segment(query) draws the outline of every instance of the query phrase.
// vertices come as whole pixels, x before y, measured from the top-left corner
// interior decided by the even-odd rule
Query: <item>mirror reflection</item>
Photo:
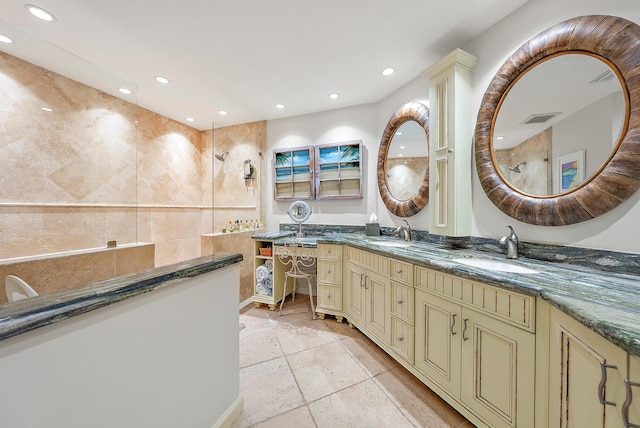
[[[427,170],[428,162],[428,146],[427,137],[421,125],[414,121],[410,120],[401,125],[394,135],[387,155],[386,166],[386,181],[390,192],[396,199],[407,200],[414,196],[420,188]]]
[[[625,123],[625,100],[619,78],[604,60],[594,56],[576,53],[557,55],[537,64],[526,72],[509,90],[500,107],[495,122],[492,136],[493,160],[502,177],[510,186],[523,193],[534,196],[544,196],[562,194],[578,187],[597,173],[615,152]]]

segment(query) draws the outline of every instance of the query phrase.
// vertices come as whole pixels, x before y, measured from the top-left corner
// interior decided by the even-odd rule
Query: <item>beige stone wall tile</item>
[[[201,216],[201,209],[186,209],[184,213],[185,229],[185,237],[198,237],[198,238],[202,235]]]
[[[122,248],[117,248],[115,251],[115,275],[118,276],[150,269],[155,267],[155,249],[153,244]]]
[[[181,250],[182,248],[181,243],[178,239],[173,241],[167,241],[155,243],[155,259],[156,267],[164,266],[172,264],[181,261]]]

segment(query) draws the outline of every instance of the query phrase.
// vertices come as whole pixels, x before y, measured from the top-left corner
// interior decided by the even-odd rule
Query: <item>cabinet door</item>
[[[390,282],[389,278],[381,274],[366,270],[367,279],[365,287],[367,301],[365,305],[365,314],[366,318],[365,325],[368,330],[389,346],[391,342],[391,297]]]
[[[549,407],[549,426],[572,427],[622,427],[622,421],[620,409],[625,399],[624,382],[627,360],[627,353],[567,316],[553,309],[550,318],[550,367],[549,390],[551,391]]]
[[[345,309],[347,318],[350,322],[354,322],[364,324],[365,306],[365,268],[351,263],[346,263],[343,279],[345,280],[343,288]]]
[[[460,397],[461,351],[461,306],[429,293],[416,289],[415,294],[416,307],[415,312],[415,366],[432,380],[456,398]]]
[[[316,146],[315,150],[316,164],[316,180],[315,184],[316,192],[316,199],[337,199],[358,198],[362,198],[362,172],[361,161],[362,143],[359,141],[355,141],[337,144],[328,144]]]
[[[461,397],[463,402],[494,427],[534,427],[535,343],[535,338],[533,334],[467,308],[463,308],[461,324],[462,354],[462,382]]]
[[[629,373],[627,379],[627,384],[626,399],[623,408],[623,417],[628,426],[640,426],[640,358],[633,356],[629,356]]]

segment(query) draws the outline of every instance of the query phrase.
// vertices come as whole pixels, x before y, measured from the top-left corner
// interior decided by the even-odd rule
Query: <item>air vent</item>
[[[533,114],[531,115],[520,124],[537,124],[544,123],[551,119],[561,113],[559,112],[555,112],[553,113]]]
[[[607,70],[589,82],[591,84],[599,83],[609,81],[613,79],[614,78],[614,74],[611,70]]]

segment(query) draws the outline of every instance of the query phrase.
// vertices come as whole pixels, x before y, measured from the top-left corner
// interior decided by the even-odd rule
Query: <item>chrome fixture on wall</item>
[[[521,171],[519,167],[522,165],[526,165],[526,161],[524,161],[514,166],[511,166],[507,168],[513,172],[517,173],[521,173]]]
[[[220,160],[224,162],[229,153],[230,152],[226,151],[221,154],[216,154],[215,157]]]

